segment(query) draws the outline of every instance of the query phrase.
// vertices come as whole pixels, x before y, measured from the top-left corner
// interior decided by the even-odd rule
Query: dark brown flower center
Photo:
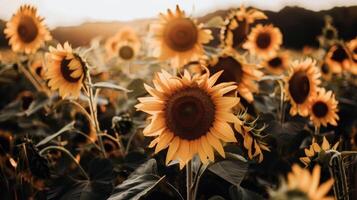
[[[71,70],[68,66],[72,59],[63,59],[61,62],[61,66],[60,66],[62,77],[63,75],[63,78],[69,82],[74,83],[78,82],[81,78],[83,76],[81,76],[74,78],[70,75],[76,70]],[[74,59],[76,59],[75,57]],[[81,62],[82,64],[82,61]]]
[[[233,38],[233,47],[238,47],[246,40],[248,32],[248,25],[245,20],[238,22],[238,27],[232,30]]]
[[[323,74],[328,74],[330,70],[329,69],[328,65],[324,63],[321,67],[321,70]]]
[[[41,76],[42,70],[42,66],[37,66],[35,69],[35,73],[39,76]]]
[[[241,81],[243,76],[242,64],[234,58],[230,56],[226,57],[220,57],[217,63],[213,66],[209,67],[210,73],[213,74],[218,72],[222,70],[224,70],[221,76],[218,78],[217,83],[230,82],[237,82],[238,85]]]
[[[307,76],[303,71],[299,71],[299,72],[294,73],[292,77],[290,78],[289,83],[289,87],[288,87],[290,94],[294,101],[298,104],[302,104],[307,98],[309,94],[310,90],[310,82]]]
[[[339,45],[337,45],[335,50],[332,55],[331,59],[337,62],[341,62],[345,60],[346,59],[348,59],[348,54],[343,46]]]
[[[192,140],[199,138],[207,133],[212,126],[215,119],[215,105],[211,98],[205,91],[200,88],[196,87],[189,87],[176,92],[171,96],[167,102],[165,112],[166,126],[176,135],[183,139]]]
[[[330,40],[334,38],[335,37],[335,33],[332,29],[328,29],[325,34],[325,37]]]
[[[198,39],[198,31],[196,26],[193,21],[187,18],[180,18],[169,22],[166,26],[164,30],[164,42],[173,50],[182,52],[185,51],[192,49],[196,43]]]
[[[132,47],[130,46],[125,45],[127,46],[122,46],[119,50],[119,57],[125,60],[131,60],[129,59],[133,58],[134,54],[134,51]]]
[[[26,43],[30,43],[35,40],[38,34],[38,28],[32,17],[28,16],[22,16],[18,25],[17,30],[19,37],[22,41]]]
[[[271,43],[271,36],[270,34],[266,32],[261,32],[263,33],[259,33],[257,37],[256,42],[257,46],[262,49],[265,49],[269,47]]]
[[[328,112],[328,107],[326,103],[321,101],[317,101],[319,102],[314,103],[312,107],[312,112],[315,113],[313,114],[319,118],[325,117]]]
[[[281,67],[282,63],[282,59],[281,58],[277,56],[278,57],[275,57],[271,59],[268,61],[268,65],[273,68],[277,68]]]

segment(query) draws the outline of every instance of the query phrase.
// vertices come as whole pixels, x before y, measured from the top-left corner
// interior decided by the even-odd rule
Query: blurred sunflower
[[[326,92],[325,88],[320,88],[317,93],[317,97],[316,95],[311,101],[310,106],[310,119],[316,127],[320,127],[322,125],[326,127],[328,123],[332,125],[337,126],[337,122],[336,122],[339,118],[337,114],[338,109],[337,107],[338,103],[335,98],[335,95],[330,91]]]
[[[184,12],[180,10],[178,5],[175,12],[173,12],[169,9],[167,10],[167,14],[160,14],[160,19],[159,23],[152,24],[150,27],[150,31],[153,35],[153,40],[151,41],[151,45],[153,49],[154,56],[159,57],[159,59],[164,61],[169,59],[173,67],[182,67],[189,62],[197,59],[204,54],[203,44],[205,44],[212,40],[213,38],[210,30],[201,28],[204,26],[202,24],[198,25],[194,20],[186,16]]]
[[[272,25],[265,25],[257,24],[252,30],[248,36],[248,40],[243,44],[243,48],[249,50],[250,54],[261,56],[267,58],[265,57],[270,57],[274,55],[279,48],[282,43],[282,34],[279,29],[280,28],[277,28]]]
[[[260,133],[263,129],[259,130],[255,129],[251,124],[245,122],[241,123],[243,121],[237,121],[234,125],[236,131],[242,136],[243,140],[243,144],[244,148],[248,151],[248,155],[249,159],[253,159],[257,157],[258,157],[258,163],[262,162],[264,157],[263,154],[262,150],[269,151],[270,151],[268,144],[263,141],[262,142],[262,137]]]
[[[356,38],[352,40],[347,43],[347,46],[352,56],[352,59],[351,63],[352,62],[350,66],[347,70],[351,72],[352,74],[357,75],[357,38]]]
[[[321,173],[321,167],[317,165],[314,168],[311,175],[308,169],[301,168],[299,165],[295,164],[292,167],[292,171],[287,176],[287,183],[284,181],[277,191],[270,191],[270,196],[272,200],[293,199],[297,199],[320,200],[334,200],[334,197],[326,196],[333,185],[333,178],[319,185]]]
[[[258,70],[256,65],[246,63],[245,59],[238,54],[235,50],[229,49],[222,50],[220,54],[213,56],[203,61],[208,68],[211,74],[213,74],[223,70],[222,75],[218,78],[217,83],[231,82],[235,82],[237,86],[237,90],[236,90],[239,94],[241,96],[249,102],[251,102],[254,100],[253,93],[258,92],[258,85],[256,81],[259,81],[263,74],[262,72]]]
[[[140,40],[135,31],[130,27],[123,27],[117,34],[112,37],[108,38],[106,42],[105,47],[110,58],[111,57],[117,57],[123,61],[128,61],[134,59],[137,55],[140,49],[141,45],[141,44]]]
[[[333,74],[330,68],[329,69],[329,65],[328,65],[324,62],[323,62],[318,66],[320,66],[320,70],[322,78],[326,81],[332,80],[331,79],[333,75]]]
[[[255,9],[251,9],[247,10],[243,5],[239,9],[231,11],[226,19],[225,18],[224,26],[222,26],[220,33],[220,35],[222,47],[229,47],[238,48],[246,39],[249,32],[249,26],[257,20],[266,19],[267,19],[267,16],[262,12]]]
[[[325,57],[325,62],[329,67],[333,73],[341,73],[343,69],[349,69],[351,64],[351,58],[350,54],[348,50],[344,45],[340,44],[335,44],[330,48]]]
[[[292,67],[290,69],[289,75],[285,79],[285,89],[286,99],[290,101],[291,105],[290,114],[294,116],[299,113],[302,116],[307,116],[309,112],[309,106],[311,106],[311,100],[316,94],[319,85],[321,81],[319,80],[320,74],[316,65],[316,61],[314,61],[310,58],[308,58],[303,61],[296,61],[292,63]]]
[[[330,144],[324,135],[323,140],[321,147],[316,141],[314,137],[312,143],[309,147],[310,148],[305,148],[304,151],[306,156],[305,157],[301,157],[300,160],[302,162],[307,166],[311,163],[311,161],[315,159],[318,154],[322,154],[329,150],[336,150],[339,144],[339,142],[337,142],[332,148]]]
[[[338,34],[337,30],[332,24],[332,18],[328,17],[325,20],[325,25],[323,29],[322,30],[322,35],[318,36],[318,40],[320,44],[320,46],[324,47],[328,47],[333,45],[338,38]]]
[[[74,53],[70,45],[66,42],[63,46],[58,43],[57,48],[51,47],[49,48],[49,52],[46,56],[47,61],[46,79],[49,79],[48,86],[53,90],[59,90],[59,95],[63,98],[69,97],[76,98],[80,95],[80,91],[82,87],[85,76],[85,63],[81,57],[78,54]]]
[[[43,45],[45,41],[51,40],[52,38],[47,28],[44,23],[42,18],[37,15],[37,10],[35,7],[28,5],[22,5],[18,10],[6,24],[4,31],[6,38],[9,38],[9,43],[11,46],[13,51],[18,52],[24,52],[27,54],[34,53]]]
[[[223,95],[237,88],[231,83],[223,83],[215,85],[216,81],[222,73],[221,71],[211,76],[208,71],[203,75],[199,75],[191,76],[185,69],[183,77],[173,76],[165,71],[159,72],[153,80],[154,88],[144,85],[151,97],[137,98],[141,102],[135,106],[137,109],[145,112],[151,115],[149,118],[152,122],[142,131],[145,136],[157,137],[150,143],[149,147],[155,147],[155,154],[167,147],[166,165],[172,160],[178,159],[181,170],[190,159],[197,153],[202,162],[206,164],[210,161],[214,161],[214,153],[213,149],[216,149],[221,156],[225,158],[225,153],[220,140],[224,142],[237,142],[232,129],[229,123],[234,123],[239,119],[232,113],[231,108],[240,102],[238,97],[224,97]]]
[[[44,79],[45,75],[44,63],[43,60],[42,56],[39,55],[35,57],[32,61],[30,65],[30,70],[33,75],[38,77],[42,79]]]
[[[270,57],[264,61],[263,60],[262,66],[264,66],[267,70],[269,72],[276,75],[282,75],[288,68],[289,62],[289,58],[287,54],[288,53],[279,53],[275,55]]]

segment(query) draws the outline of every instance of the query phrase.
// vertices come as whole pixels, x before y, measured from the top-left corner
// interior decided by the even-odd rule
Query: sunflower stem
[[[280,122],[282,126],[283,125],[285,118],[284,120],[285,116],[285,106],[284,102],[285,100],[284,87],[282,81],[278,80],[279,85],[280,89],[280,115],[279,114],[280,118]]]
[[[187,200],[193,200],[192,189],[191,191],[192,179],[192,163],[190,160],[186,165],[186,186],[187,196]]]
[[[316,126],[314,128],[314,136],[315,136],[319,135],[320,131],[320,127]]]
[[[106,156],[106,154],[102,139],[102,136],[100,135],[101,131],[99,125],[98,119],[97,117],[96,102],[94,98],[93,89],[91,86],[92,84],[91,77],[89,71],[90,70],[87,70],[87,74],[86,76],[87,82],[86,89],[87,87],[88,100],[90,111],[91,116],[95,126],[97,138],[99,143],[99,145],[104,156],[105,158]]]

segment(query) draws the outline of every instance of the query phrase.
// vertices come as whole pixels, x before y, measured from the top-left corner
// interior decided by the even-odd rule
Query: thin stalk
[[[73,161],[74,162],[75,162],[82,173],[86,178],[87,180],[91,180],[90,179],[88,175],[85,171],[77,161],[75,157],[66,149],[62,147],[58,146],[49,146],[43,149],[39,152],[41,156],[42,154],[43,156],[43,153],[47,151],[52,149],[59,150],[67,154]]]
[[[280,121],[281,125],[284,123],[285,119],[285,106],[284,102],[285,100],[284,87],[282,81],[278,80],[279,85],[280,89],[280,110],[279,108],[280,114]]]
[[[320,131],[320,127],[319,126],[315,126],[314,130],[314,134],[315,136],[319,135]]]
[[[88,100],[90,111],[91,116],[96,130],[97,137],[99,144],[99,145],[104,156],[105,158],[106,156],[106,154],[102,139],[102,138],[100,135],[101,131],[99,125],[98,119],[97,117],[96,102],[94,98],[93,90],[91,87],[92,83],[90,74],[88,69],[87,74],[87,80],[86,91],[88,96]]]
[[[186,165],[186,188],[187,196],[187,200],[193,200],[192,192],[191,188],[192,182],[192,164],[190,160]]]

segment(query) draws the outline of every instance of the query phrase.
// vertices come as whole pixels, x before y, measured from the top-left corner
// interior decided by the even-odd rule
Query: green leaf
[[[246,173],[248,168],[248,164],[245,159],[241,156],[236,154],[228,153],[227,154],[227,159],[215,163],[211,165],[208,169],[225,180],[234,185],[239,185],[243,179]]]
[[[146,195],[151,191],[160,183],[164,180],[165,177],[161,177],[154,175],[148,174],[144,174],[146,175],[139,175],[128,179],[121,184],[115,188],[108,200],[125,200],[129,199],[133,200],[137,200]]]
[[[107,82],[98,82],[90,86],[95,89],[100,89],[102,88],[107,89],[111,89],[119,91],[128,92],[132,92],[132,90],[129,90],[121,86],[117,85],[113,83]]]
[[[229,190],[229,193],[232,200],[264,200],[264,198],[258,194],[249,190],[246,189],[240,186],[231,186]]]
[[[75,121],[72,121],[72,122],[68,124],[61,129],[57,132],[53,134],[48,136],[42,140],[37,144],[36,143],[36,147],[38,147],[48,143],[49,142],[63,133],[70,130],[74,130],[76,128],[74,127]]]
[[[142,79],[135,79],[131,81],[127,88],[133,91],[134,92],[129,93],[128,96],[130,98],[136,98],[144,95],[147,94],[147,93],[144,87],[144,83]]]

